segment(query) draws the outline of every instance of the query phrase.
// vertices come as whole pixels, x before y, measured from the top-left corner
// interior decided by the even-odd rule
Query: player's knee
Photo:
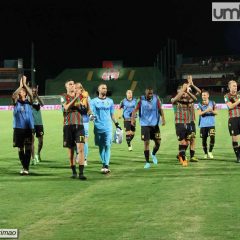
[[[194,132],[192,132],[190,138],[191,136],[191,138],[193,141],[196,137],[196,133]]]

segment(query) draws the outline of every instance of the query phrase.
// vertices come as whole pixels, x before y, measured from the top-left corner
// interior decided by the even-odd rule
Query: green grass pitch
[[[63,119],[61,111],[42,111],[45,130],[44,141],[42,156],[43,161],[38,165],[30,167],[30,176],[19,176],[20,164],[18,158],[17,149],[12,147],[12,111],[0,111],[0,229],[7,228],[16,228],[20,230],[19,240],[63,240],[76,239],[85,240],[104,239],[108,240],[137,239],[195,240],[240,239],[240,164],[235,163],[235,156],[233,152],[227,126],[227,110],[221,110],[216,118],[216,142],[214,150],[214,160],[201,160],[197,163],[190,163],[188,167],[182,167],[177,161],[176,156],[178,149],[172,110],[165,110],[167,125],[161,128],[162,143],[157,156],[159,164],[148,169],[144,169],[143,143],[140,139],[139,123],[136,135],[133,141],[133,151],[129,153],[125,141],[121,144],[112,144],[110,168],[112,172],[107,176],[100,173],[101,165],[97,149],[93,143],[92,123],[90,123],[89,156],[89,164],[85,169],[85,173],[88,178],[85,182],[75,179],[70,179],[71,174],[67,154],[67,149],[62,148],[62,123]],[[203,158],[199,129],[197,129],[196,145],[196,156]],[[122,119],[118,119],[122,127]],[[189,159],[189,149],[187,153]]]

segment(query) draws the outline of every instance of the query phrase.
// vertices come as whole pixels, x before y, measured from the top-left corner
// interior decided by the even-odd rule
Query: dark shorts
[[[192,133],[192,129],[191,124],[177,123],[175,124],[176,134],[179,142],[180,141],[181,141],[185,139],[186,140],[190,140],[191,138]]]
[[[215,126],[210,126],[212,127],[204,127],[200,128],[200,137],[203,138],[207,138],[209,136],[215,136]]]
[[[161,140],[160,131],[160,129],[158,125],[156,126],[141,126],[141,138],[143,141],[154,140]]]
[[[35,134],[37,138],[43,136],[44,134],[44,132],[43,125],[34,125],[34,134]]]
[[[124,121],[124,124],[125,132],[130,131],[131,131],[131,121]],[[135,126],[136,128],[136,123]]]
[[[85,136],[84,127],[83,125],[65,125],[63,129],[63,147],[72,148],[76,146],[76,143],[84,143]]]
[[[240,117],[236,117],[232,118],[229,118],[228,123],[229,132],[230,136],[236,136],[240,134]]]
[[[22,129],[16,128],[15,130],[14,128],[13,137],[13,147],[23,148],[24,146],[28,145],[32,145],[33,131],[33,129]]]
[[[190,132],[195,134],[196,136],[196,126],[194,121],[191,121],[190,125],[189,123],[190,127]]]

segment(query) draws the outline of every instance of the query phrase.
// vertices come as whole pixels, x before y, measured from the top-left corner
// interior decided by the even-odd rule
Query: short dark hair
[[[204,89],[202,89],[201,93],[208,93],[209,95],[209,91]]]
[[[149,90],[147,91],[152,90],[153,92],[153,88],[152,87],[148,87],[144,90]]]

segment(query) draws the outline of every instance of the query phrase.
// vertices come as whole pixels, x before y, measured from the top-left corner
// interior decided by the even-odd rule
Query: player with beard
[[[112,138],[112,122],[114,123],[117,128],[122,129],[121,128],[114,115],[114,103],[112,99],[107,97],[107,85],[105,84],[100,84],[98,87],[98,97],[92,99],[91,102],[91,109],[93,114],[95,118],[94,123],[94,127],[95,145],[99,147],[99,152],[100,158],[102,162],[102,167],[101,172],[105,174],[111,173],[110,172],[110,167],[109,169],[111,152]]]
[[[161,140],[160,129],[159,124],[165,125],[165,118],[161,102],[158,96],[153,93],[153,88],[146,88],[145,95],[142,95],[139,100],[135,109],[132,113],[131,122],[133,132],[135,129],[136,113],[139,112],[139,118],[141,129],[141,138],[144,143],[144,151],[145,163],[144,168],[147,169],[151,167],[149,160],[150,154],[150,140],[154,140],[154,145],[153,149],[151,153],[152,160],[154,164],[158,164],[158,161],[156,155],[160,147]]]
[[[178,158],[183,167],[188,166],[188,164],[186,156],[186,151],[188,147],[191,137],[192,131],[190,114],[189,107],[193,102],[197,100],[197,98],[191,93],[190,88],[190,84],[184,83],[183,85],[179,86],[177,91],[177,95],[173,98],[171,100],[173,107],[175,118],[175,125],[176,133],[179,143],[179,149]]]

